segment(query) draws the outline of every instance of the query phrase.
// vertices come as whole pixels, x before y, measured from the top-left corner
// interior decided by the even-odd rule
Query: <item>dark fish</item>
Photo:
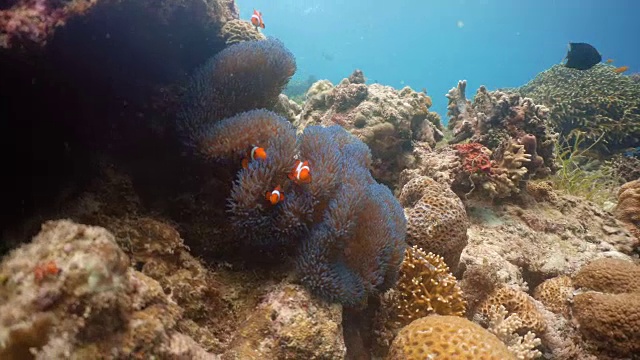
[[[601,55],[592,45],[585,43],[569,43],[569,49],[566,58],[565,67],[581,70],[588,70],[598,63],[602,61]]]

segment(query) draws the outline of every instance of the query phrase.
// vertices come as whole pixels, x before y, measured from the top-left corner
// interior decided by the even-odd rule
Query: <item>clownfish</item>
[[[294,168],[288,175],[289,179],[295,182],[300,183],[311,183],[311,174],[309,165],[308,161],[304,161],[296,160]]]
[[[279,184],[271,191],[267,191],[265,195],[266,200],[272,204],[272,205],[276,205],[278,203],[282,201],[284,201],[284,194]]]
[[[264,24],[261,12],[254,9],[253,14],[251,18],[251,22],[256,28],[257,29],[259,27],[263,29],[265,28],[265,24]]]
[[[246,169],[247,168],[248,168],[249,161],[253,161],[257,159],[265,160],[267,156],[266,152],[264,148],[253,145],[249,150],[247,153],[247,157],[243,158],[242,161],[242,167]]]

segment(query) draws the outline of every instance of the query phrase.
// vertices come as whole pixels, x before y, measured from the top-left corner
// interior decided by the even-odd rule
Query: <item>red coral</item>
[[[463,167],[464,171],[470,174],[481,172],[486,173],[490,173],[492,164],[490,158],[490,151],[480,143],[466,143],[464,144],[460,144],[454,145],[454,147],[463,161]]]

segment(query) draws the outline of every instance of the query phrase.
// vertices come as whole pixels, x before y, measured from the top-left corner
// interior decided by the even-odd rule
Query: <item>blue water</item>
[[[640,72],[640,0],[351,0],[236,0],[242,19],[249,19],[254,8],[261,10],[265,24],[264,35],[280,38],[297,58],[298,70],[297,77],[305,78],[311,75],[337,83],[357,68],[362,69],[369,80],[399,88],[406,85],[418,90],[425,88],[433,100],[433,109],[445,116],[447,103],[444,95],[462,79],[468,79],[468,97],[482,84],[490,89],[522,86],[537,74],[562,60],[566,54],[568,42],[587,42],[595,46],[605,59],[612,58],[616,66],[630,66],[628,73]]]

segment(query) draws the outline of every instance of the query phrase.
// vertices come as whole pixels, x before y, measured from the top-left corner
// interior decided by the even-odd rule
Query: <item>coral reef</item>
[[[232,233],[228,235],[236,237],[253,253],[262,249],[273,254],[283,247],[301,247],[297,265],[301,280],[313,291],[331,301],[337,301],[349,306],[363,305],[368,295],[390,288],[395,282],[404,255],[406,223],[401,207],[387,188],[375,182],[366,168],[370,163],[370,154],[367,146],[338,126],[326,128],[315,126],[307,127],[298,138],[291,124],[274,113],[264,110],[254,110],[220,121],[211,123],[191,137],[203,154],[214,159],[232,159],[238,165],[243,154],[251,144],[258,144],[266,149],[267,159],[249,163],[248,168],[239,171],[231,189],[228,200],[228,214]],[[295,166],[296,157],[309,162],[313,181],[307,184],[297,183],[286,177]],[[264,200],[264,194],[278,185],[282,186],[286,198],[275,207]]]
[[[595,260],[584,266],[574,275],[573,280],[574,287],[590,290],[615,294],[622,293],[627,293],[640,292],[640,266],[632,262],[620,259],[612,259],[605,258]]]
[[[44,46],[53,35],[56,29],[77,17],[81,17],[98,7],[114,7],[119,6],[119,1],[101,0],[78,0],[66,1],[44,0],[19,0],[0,10],[0,47],[6,48],[23,46],[25,47]],[[238,11],[233,0],[195,1],[186,1],[176,2],[168,0],[163,0],[158,3],[145,3],[141,5],[150,9],[149,13],[166,22],[179,10],[188,12],[194,21],[221,24],[238,16]],[[132,2],[132,0],[127,0],[123,2]]]
[[[588,291],[577,295],[573,297],[572,313],[579,324],[579,330],[586,337],[588,341],[594,344],[604,353],[624,357],[634,356],[640,352],[640,293],[630,293],[612,294]]]
[[[309,88],[303,110],[296,124],[300,129],[310,124],[333,125],[340,125],[359,138],[371,148],[373,159],[373,174],[377,180],[393,187],[397,186],[397,174],[403,169],[412,167],[415,160],[412,151],[415,146],[423,146],[427,148],[434,148],[437,141],[443,138],[439,115],[429,111],[432,101],[424,92],[416,92],[407,87],[399,91],[379,84],[365,85],[363,81],[364,75],[361,71],[357,71],[348,79],[344,79],[336,86],[325,80],[317,82]]]
[[[394,288],[397,302],[394,306],[397,310],[397,322],[402,326],[408,325],[412,321],[431,314],[464,316],[466,305],[461,291],[454,276],[449,271],[442,257],[430,253],[428,254],[415,246],[406,249],[405,259],[401,268],[398,282]]]
[[[612,156],[609,160],[605,161],[604,167],[610,169],[613,177],[618,178],[623,180],[621,181],[627,182],[635,180],[640,179],[640,157],[633,157],[625,156],[622,154],[617,154]]]
[[[402,329],[392,344],[387,360],[422,360],[426,358],[450,358],[500,360],[515,359],[514,355],[510,352],[506,345],[494,335],[480,326],[466,319],[455,316],[448,316],[432,315],[417,320]]]
[[[64,220],[45,223],[33,242],[14,251],[0,264],[0,298],[2,302],[0,309],[0,356],[4,359],[76,357],[74,358],[94,358],[101,354],[110,353],[114,357],[133,358],[152,355],[164,357],[183,356],[201,356],[207,353],[195,341],[177,330],[177,321],[181,318],[183,310],[167,296],[156,281],[130,268],[128,258],[118,247],[113,236],[103,228],[86,226]]]
[[[516,314],[520,319],[520,326],[515,330],[520,331],[531,331],[538,335],[542,333],[546,330],[546,325],[542,316],[535,306],[531,297],[526,293],[518,289],[507,286],[503,286],[496,289],[479,307],[479,311],[486,316],[490,317],[492,313],[502,305],[509,314]]]
[[[447,94],[448,104],[449,127],[453,132],[454,137],[449,143],[458,143],[464,140],[479,143],[487,147],[499,159],[504,151],[513,143],[524,146],[524,150],[531,160],[525,166],[529,177],[544,177],[556,171],[557,167],[555,163],[556,154],[555,145],[557,135],[548,124],[548,109],[544,106],[534,104],[532,100],[514,93],[498,91],[488,91],[483,85],[479,88],[472,102],[465,97],[466,81],[462,80]]]
[[[229,45],[245,41],[251,41],[264,40],[267,38],[248,21],[237,19],[233,19],[226,22],[220,31],[220,36],[224,39],[226,44]]]
[[[534,359],[541,357],[542,353],[534,348],[541,344],[541,340],[535,336],[535,334],[529,331],[523,336],[518,335],[518,331],[522,326],[522,319],[516,314],[507,315],[509,313],[502,305],[498,307],[492,307],[489,312],[489,324],[487,329],[507,345],[511,353],[515,355],[516,359],[521,359],[525,360]]]
[[[231,343],[228,350],[222,355],[222,360],[267,359],[344,359],[346,350],[342,335],[342,311],[339,305],[315,301],[305,289],[297,285],[286,284],[277,286],[269,291],[251,315],[240,325],[235,338]]]
[[[405,215],[407,219],[407,241],[410,245],[414,245],[443,257],[447,265],[455,272],[458,266],[461,252],[467,244],[467,236],[468,218],[463,203],[451,190],[444,186],[439,184],[429,177],[422,176],[414,178],[404,185],[398,199],[405,210]]]
[[[563,136],[571,136],[578,132],[584,135],[586,141],[584,145],[588,146],[602,138],[602,147],[610,152],[617,152],[628,147],[637,145],[640,139],[640,85],[627,76],[621,76],[613,71],[615,67],[610,65],[598,64],[588,71],[576,71],[557,64],[538,75],[528,83],[516,90],[520,93],[550,108],[549,119]]]
[[[396,285],[381,297],[381,304],[374,321],[376,329],[375,331],[377,344],[383,349],[387,348],[399,330],[415,320],[433,314],[443,315],[464,316],[466,308],[465,299],[456,279],[450,272],[442,257],[430,253],[426,253],[416,246],[407,248],[400,272],[400,276]]]
[[[625,223],[630,232],[640,241],[640,179],[625,183],[618,191],[618,202],[614,211],[616,218]]]

